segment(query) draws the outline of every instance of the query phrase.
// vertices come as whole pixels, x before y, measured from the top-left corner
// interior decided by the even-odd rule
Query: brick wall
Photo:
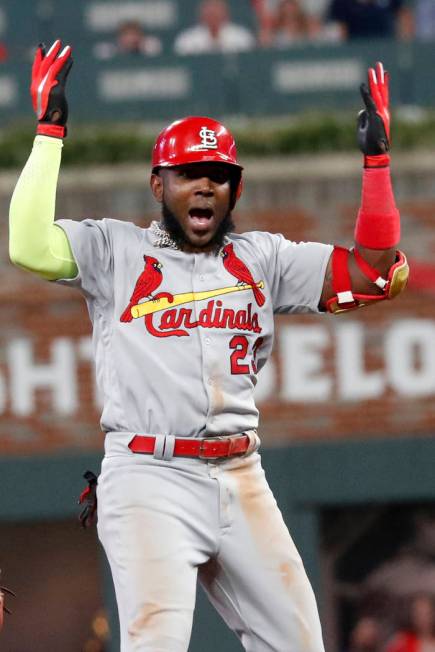
[[[414,262],[411,289],[395,302],[340,316],[278,317],[275,353],[259,376],[258,393],[263,443],[270,445],[300,440],[428,435],[435,431],[435,274],[432,268],[435,249],[435,191],[432,176],[434,162],[430,154],[401,158],[395,165],[395,183],[403,220],[403,247]],[[3,281],[0,287],[0,447],[1,453],[28,453],[102,447],[102,438],[98,427],[99,401],[94,385],[90,351],[90,329],[84,301],[77,292],[38,280],[9,264],[7,256],[7,214],[9,199],[17,173],[0,176],[1,239],[0,266]],[[294,240],[315,240],[350,244],[361,188],[358,156],[291,160],[247,162],[245,192],[237,214],[238,230],[262,229],[281,233]],[[118,169],[64,170],[61,179],[56,216],[73,218],[107,216],[128,219],[145,226],[156,213],[146,183],[147,169],[124,166]]]

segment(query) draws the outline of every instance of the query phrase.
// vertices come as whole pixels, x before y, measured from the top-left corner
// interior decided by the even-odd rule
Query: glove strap
[[[65,126],[48,123],[38,123],[37,130],[37,134],[42,135],[54,137],[62,139],[62,138],[66,137],[67,131]]]
[[[355,229],[355,241],[362,247],[381,250],[395,247],[400,239],[400,213],[396,207],[391,182],[389,167],[381,167],[377,168],[366,168],[363,173],[362,196],[361,206],[359,211]]]
[[[364,156],[364,168],[375,168],[388,167],[390,164],[390,154],[381,154],[379,155],[368,155]]]

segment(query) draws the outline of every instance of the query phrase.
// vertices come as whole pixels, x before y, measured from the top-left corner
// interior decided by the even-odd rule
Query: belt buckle
[[[201,440],[199,448],[198,457],[201,459],[217,459],[221,457],[220,455],[213,455],[213,449],[213,445],[218,441],[222,441],[225,437],[217,437],[215,438],[206,438]],[[209,454],[205,454],[205,445],[209,443]],[[217,450],[214,451],[217,453]]]
[[[204,444],[206,440],[204,439],[203,438],[200,442],[198,457],[201,459],[207,459],[207,458],[204,454]]]
[[[236,446],[238,439],[243,435],[234,435],[236,436],[228,437],[229,441],[228,453],[227,454],[228,457],[232,457],[240,454],[238,451],[234,452],[234,450]]]

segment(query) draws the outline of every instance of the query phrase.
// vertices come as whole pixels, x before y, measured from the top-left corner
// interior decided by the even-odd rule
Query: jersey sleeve
[[[69,285],[80,289],[86,298],[105,303],[110,302],[113,296],[113,257],[112,236],[110,226],[110,220],[97,220],[87,219],[82,221],[66,220],[59,220],[55,222],[56,226],[60,227],[66,234],[77,265],[78,271],[77,275],[71,279],[58,279],[57,282],[65,285]]]
[[[326,269],[333,249],[332,245],[313,242],[297,242],[289,241],[279,234],[270,234],[266,233],[262,239],[261,250],[262,254],[261,259],[262,264],[272,298],[274,313],[302,313],[306,312],[319,313],[319,304],[324,284]]]
[[[37,135],[30,155],[17,183],[12,196],[9,213],[9,253],[11,261],[18,266],[49,280],[64,278],[73,278],[77,273],[77,268],[65,233],[54,226],[56,190],[61,159],[62,143],[60,139]]]

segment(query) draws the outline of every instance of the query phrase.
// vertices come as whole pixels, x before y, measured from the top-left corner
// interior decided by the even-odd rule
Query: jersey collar
[[[153,246],[160,248],[169,248],[173,249],[180,250],[180,248],[177,243],[169,234],[165,228],[162,222],[152,221],[150,227],[153,237]],[[220,253],[225,245],[230,242],[230,239],[225,235],[223,246],[216,249],[216,256]]]

